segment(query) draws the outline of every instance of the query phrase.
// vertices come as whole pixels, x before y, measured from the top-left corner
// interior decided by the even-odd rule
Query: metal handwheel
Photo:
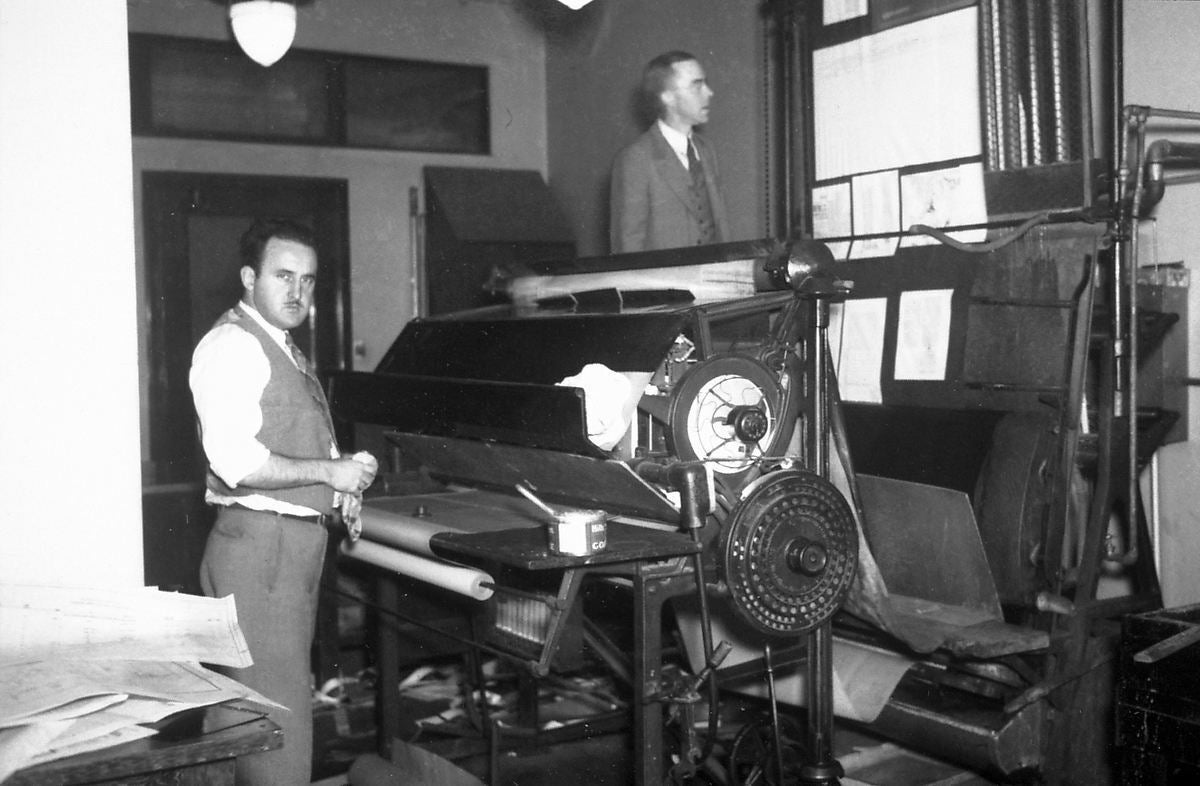
[[[722,574],[736,612],[759,631],[773,635],[799,634],[810,630],[833,617],[849,592],[857,566],[858,536],[853,515],[842,493],[829,481],[809,471],[786,469],[768,473],[745,487],[722,532]]]

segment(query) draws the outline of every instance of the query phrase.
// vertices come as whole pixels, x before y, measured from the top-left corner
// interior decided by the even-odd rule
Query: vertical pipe
[[[1020,63],[1018,33],[1019,27],[1013,0],[997,0],[997,32],[1000,56],[1000,113],[1007,124],[1003,139],[1006,169],[1022,168],[1028,165],[1026,157],[1025,133],[1029,119],[1025,112],[1020,81]]]
[[[1094,136],[1095,123],[1092,83],[1090,13],[1088,0],[1073,0],[1071,8],[1076,15],[1074,26],[1079,44],[1076,48],[1076,79],[1082,87],[1076,109],[1080,131],[1078,140],[1079,148],[1070,152],[1070,160],[1081,160],[1083,165],[1083,207],[1092,207],[1095,194],[1095,166],[1093,161],[1096,147]]]
[[[1139,326],[1137,290],[1139,211],[1144,195],[1144,177],[1143,154],[1145,150],[1146,116],[1139,117],[1135,141],[1136,182],[1130,214],[1130,238],[1127,269],[1127,305],[1126,328],[1127,332],[1126,397],[1128,404],[1128,424],[1126,465],[1126,551],[1122,558],[1122,564],[1133,564],[1138,559],[1138,445],[1139,441],[1138,424],[1138,340]]]
[[[981,91],[984,115],[985,153],[985,168],[990,171],[998,171],[1004,169],[1004,161],[1002,140],[1003,132],[1003,117],[999,109],[998,89],[1000,84],[999,45],[996,23],[996,0],[983,0],[980,7]]]
[[[1120,186],[1117,170],[1123,157],[1124,136],[1123,111],[1124,106],[1123,87],[1123,0],[1115,0],[1102,6],[1109,10],[1109,29],[1112,69],[1110,73],[1111,112],[1110,119],[1111,149],[1110,170],[1114,175],[1112,179],[1112,205],[1114,210],[1120,210],[1117,191]]]
[[[778,18],[780,51],[778,56],[781,63],[782,76],[780,80],[778,118],[781,128],[781,136],[780,207],[779,223],[784,239],[792,237],[795,231],[794,220],[794,170],[796,159],[795,150],[796,142],[793,98],[797,83],[795,75],[799,73],[796,50],[795,27],[795,16],[792,3],[783,3]]]
[[[1028,85],[1028,123],[1029,151],[1027,163],[1033,165],[1039,165],[1047,163],[1043,130],[1043,118],[1054,123],[1058,122],[1056,118],[1049,118],[1045,106],[1045,92],[1043,85],[1046,68],[1041,44],[1042,38],[1042,25],[1040,15],[1043,5],[1036,3],[1026,3],[1024,7],[1023,46]],[[1051,6],[1058,0],[1051,0]]]
[[[419,188],[412,185],[409,189],[409,220],[411,273],[410,278],[412,319],[422,316],[423,310],[423,282],[422,269],[423,243],[422,224],[419,205]]]
[[[1046,25],[1048,34],[1049,62],[1049,99],[1050,110],[1048,119],[1053,125],[1053,132],[1047,142],[1050,162],[1071,161],[1071,147],[1068,130],[1074,127],[1074,114],[1065,97],[1065,87],[1067,76],[1067,57],[1065,42],[1069,33],[1067,28],[1068,18],[1064,11],[1064,0],[1053,0],[1048,4]]]
[[[810,751],[813,763],[802,769],[801,783],[812,784],[837,783],[842,770],[833,753],[832,640],[832,624],[828,620],[809,632],[807,640],[808,654],[806,665],[806,677],[809,690],[807,711]],[[814,370],[813,394],[815,401],[814,412],[813,469],[823,478],[829,478],[829,442],[828,413],[829,385],[828,381],[829,359],[827,336],[829,317],[829,298],[819,295],[813,300]]]
[[[789,11],[786,17],[788,32],[788,66],[787,147],[791,162],[786,173],[786,190],[789,195],[786,216],[787,238],[802,237],[811,232],[808,186],[814,167],[813,108],[811,79],[797,78],[800,73],[811,74],[812,52],[811,41],[807,34],[808,22],[805,13],[814,13],[806,8],[812,5],[794,1],[789,3]]]

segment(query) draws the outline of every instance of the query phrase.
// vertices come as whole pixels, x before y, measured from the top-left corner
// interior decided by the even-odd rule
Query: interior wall
[[[343,178],[348,181],[351,274],[352,334],[362,353],[353,359],[356,370],[373,370],[401,328],[415,315],[415,248],[409,213],[411,188],[423,199],[421,172],[425,165],[533,169],[546,175],[546,113],[543,39],[538,15],[530,10],[546,0],[404,0],[321,0],[299,6],[295,48],[488,66],[492,147],[491,155],[434,154],[399,151],[340,149],[138,137],[133,140],[138,259],[142,258],[140,177],[145,170]],[[199,38],[231,40],[224,4],[205,0],[128,0],[129,31]],[[138,303],[145,303],[138,263]]]
[[[709,122],[702,130],[715,145],[720,166],[723,195],[729,211],[733,241],[766,237],[765,198],[767,170],[764,161],[763,47],[759,27],[761,0],[596,0],[580,11],[555,14],[547,25],[546,64],[550,183],[575,231],[580,255],[608,254],[608,196],[610,164],[618,151],[643,131],[634,113],[634,96],[645,64],[658,54],[679,48],[699,57],[713,92]]]
[[[1200,52],[1194,44],[1196,32],[1200,32],[1200,3],[1171,0],[1125,0],[1125,12],[1124,104],[1200,113],[1200,82],[1195,78],[1200,69]],[[1139,265],[1150,265],[1183,262],[1191,273],[1192,285],[1189,290],[1188,314],[1200,315],[1200,238],[1196,218],[1200,213],[1200,183],[1169,185],[1162,200],[1154,209],[1153,219],[1144,223],[1139,236]],[[1148,126],[1147,145],[1160,138],[1195,144],[1200,142],[1200,120],[1153,119]],[[1188,376],[1197,376],[1200,371],[1200,340],[1193,339],[1189,344]],[[1189,426],[1190,441],[1200,440],[1200,418],[1192,417]],[[1189,412],[1199,412],[1200,398],[1195,387],[1189,397]],[[1185,174],[1185,169],[1171,174]]]
[[[1194,76],[1200,71],[1200,53],[1194,45],[1200,26],[1200,3],[1171,0],[1124,0],[1124,104],[1200,113],[1200,85]],[[1200,418],[1191,414],[1188,441],[1169,445],[1158,452],[1151,476],[1144,479],[1143,489],[1149,502],[1152,524],[1159,534],[1158,551],[1164,606],[1173,607],[1200,602],[1200,576],[1195,569],[1195,560],[1200,551],[1200,507],[1195,503],[1194,485],[1200,473]],[[1169,185],[1149,221],[1143,222],[1139,236],[1139,265],[1150,265],[1183,262],[1192,277],[1188,293],[1188,312],[1193,322],[1200,317],[1200,226],[1200,183]],[[1200,121],[1155,120],[1148,126],[1147,145],[1160,138],[1195,144],[1200,142]],[[1176,326],[1188,332],[1188,377],[1200,376],[1200,341],[1192,324]],[[1189,388],[1188,413],[1200,412],[1196,387]]]
[[[0,4],[0,306],[0,356],[5,360],[0,390],[0,497],[5,501],[0,526],[0,581],[63,585],[141,586],[142,567],[137,356],[126,22],[124,0],[92,0],[86,3],[46,3],[41,0],[3,0]]]
[[[346,178],[349,184],[350,240],[354,339],[363,342],[364,355],[356,360],[358,370],[372,370],[404,324],[413,316],[413,248],[409,222],[409,188],[419,188],[424,165],[518,168],[546,171],[544,61],[541,32],[535,17],[523,10],[523,3],[500,0],[404,0],[343,0],[300,5],[295,47],[375,56],[483,65],[490,71],[492,151],[491,155],[431,154],[400,151],[332,149],[136,137],[133,148],[135,172],[162,170]],[[224,4],[205,0],[128,0],[130,31],[230,40]]]

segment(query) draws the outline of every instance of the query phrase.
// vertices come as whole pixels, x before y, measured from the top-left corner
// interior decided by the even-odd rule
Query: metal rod
[[[1192,626],[1138,652],[1133,656],[1133,660],[1138,663],[1149,664],[1154,663],[1196,643],[1200,641],[1200,626]]]
[[[780,728],[775,678],[771,655],[771,646],[767,643],[764,647],[764,661],[768,683],[770,708],[772,723],[772,731],[775,750],[778,784],[784,784],[784,766],[782,750],[782,737]],[[1196,630],[1200,630],[1199,626]]]
[[[809,784],[838,784],[842,769],[833,752],[832,622],[827,620],[808,633],[808,658],[806,664],[806,674],[808,689],[808,733],[810,761],[801,767],[800,783]],[[817,295],[813,302],[812,324],[814,339],[814,413],[812,462],[816,472],[823,478],[829,479],[829,351],[827,341],[829,318],[829,297]]]
[[[519,493],[553,518],[557,518],[559,514],[547,504],[539,498],[530,490],[522,484],[518,483],[514,487]]]

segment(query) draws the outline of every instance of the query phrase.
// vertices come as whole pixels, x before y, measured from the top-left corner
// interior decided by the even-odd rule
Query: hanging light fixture
[[[558,1],[572,10],[578,10],[588,4],[592,0],[560,0]]]
[[[296,29],[296,5],[288,0],[233,0],[229,6],[229,16],[235,39],[248,57],[264,66],[270,66],[276,62],[287,52],[293,41]]]

